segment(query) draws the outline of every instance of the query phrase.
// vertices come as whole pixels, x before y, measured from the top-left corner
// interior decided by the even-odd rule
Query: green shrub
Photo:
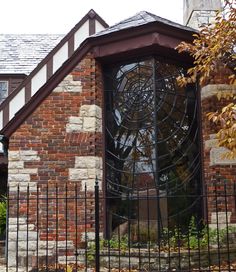
[[[0,235],[1,235],[5,234],[6,228],[6,218],[7,208],[7,204],[6,197],[4,196],[2,196],[2,198],[0,202]]]

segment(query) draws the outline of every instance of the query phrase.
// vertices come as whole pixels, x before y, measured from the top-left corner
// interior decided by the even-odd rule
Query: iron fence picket
[[[52,272],[71,271],[67,268],[71,266],[72,272],[79,271],[83,268],[85,272],[94,269],[98,272],[104,267],[109,271],[122,271],[125,267],[131,272],[133,268],[137,271],[175,271],[216,271],[212,267],[218,267],[218,271],[236,271],[236,248],[232,242],[236,236],[236,224],[230,221],[232,217],[232,208],[235,198],[235,184],[228,188],[225,182],[214,184],[214,190],[210,192],[208,186],[194,205],[205,203],[205,213],[203,218],[196,217],[191,231],[189,223],[183,222],[183,214],[180,210],[173,216],[166,215],[162,217],[164,227],[159,231],[157,222],[152,218],[153,204],[158,197],[161,204],[165,197],[167,202],[174,198],[179,202],[183,195],[170,195],[162,196],[152,195],[148,187],[145,194],[139,192],[122,196],[122,200],[127,206],[127,217],[120,218],[117,230],[113,235],[100,237],[106,228],[103,224],[103,212],[106,208],[102,209],[105,200],[112,198],[120,199],[120,196],[102,196],[97,180],[93,192],[85,190],[82,194],[77,184],[71,187],[67,185],[63,187],[56,185],[54,192],[50,186],[45,186],[44,192],[39,186],[35,192],[31,194],[29,185],[24,191],[19,185],[14,193],[10,192],[7,199],[7,225],[8,229],[6,236],[7,271],[21,272],[23,266],[27,272],[41,272],[48,271]],[[145,221],[142,217],[142,208],[145,212]],[[72,241],[74,241],[74,253],[72,253]],[[66,264],[63,267],[63,256]],[[13,243],[16,249],[13,253]],[[35,211],[35,218],[31,212]],[[32,230],[33,222],[36,226]],[[194,194],[188,196],[194,198]],[[65,218],[61,217],[64,212]]]

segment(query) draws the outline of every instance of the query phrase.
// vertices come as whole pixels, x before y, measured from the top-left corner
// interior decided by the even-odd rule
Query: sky
[[[118,0],[114,1],[110,0],[37,0],[2,0],[1,3],[0,30],[0,34],[33,34],[31,33],[40,34],[45,33],[65,34],[69,32],[90,9],[94,9],[110,26],[137,13],[138,12],[144,10],[173,21],[182,23],[182,4],[183,0]]]

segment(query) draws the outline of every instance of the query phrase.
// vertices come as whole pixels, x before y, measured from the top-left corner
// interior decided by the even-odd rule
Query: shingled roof
[[[64,35],[59,34],[2,34],[0,36],[0,74],[11,74],[20,73],[28,75],[41,61],[59,42],[64,36]]]
[[[74,68],[84,57],[87,53],[92,52],[94,58],[101,60],[104,64],[107,61],[119,61],[139,55],[154,54],[156,53],[171,56],[175,59],[189,63],[193,61],[186,55],[179,55],[175,49],[178,44],[182,41],[191,42],[193,38],[192,35],[195,30],[170,21],[145,11],[143,11],[109,28],[96,13],[92,10],[84,18],[89,21],[89,28],[95,29],[95,25],[94,18],[98,20],[100,24],[107,28],[95,34],[89,35],[81,40],[79,46],[75,47],[72,51],[56,71],[46,75],[47,79],[33,92],[31,82],[37,75],[41,71],[37,68],[43,69],[45,66],[50,72],[50,63],[47,56],[39,65],[14,92],[10,94],[4,102],[0,106],[0,118],[2,115],[2,125],[1,134],[8,138],[41,103]],[[68,49],[73,45],[76,31],[72,29],[65,37]],[[28,97],[28,100],[24,101],[16,108],[11,107],[20,94],[24,97]],[[78,23],[80,30],[82,24]],[[53,53],[51,57],[54,57],[55,51]],[[26,93],[30,91],[30,96]]]
[[[133,16],[126,19],[108,28],[93,35],[94,36],[99,36],[104,35],[121,30],[125,29],[132,28],[150,23],[155,22],[163,23],[163,24],[171,26],[192,32],[196,32],[196,30],[182,25],[156,15],[146,11],[142,11],[140,12],[139,12]]]

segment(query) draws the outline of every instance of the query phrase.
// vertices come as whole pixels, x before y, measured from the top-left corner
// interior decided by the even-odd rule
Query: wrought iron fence
[[[201,195],[173,195],[163,192],[158,194],[148,187],[144,190],[125,194],[104,197],[97,183],[93,191],[88,191],[86,187],[81,192],[81,186],[76,184],[57,185],[47,185],[39,187],[21,186],[10,188],[8,200],[6,249],[7,255],[7,271],[27,271],[32,272],[55,271],[59,272],[92,271],[236,271],[236,216],[235,212],[236,198],[236,186],[220,180],[205,187]],[[190,207],[173,212],[173,203],[178,203],[182,201],[183,197],[194,198]],[[112,198],[117,200],[123,211],[116,215],[109,208],[108,202]],[[156,208],[158,202],[160,209]]]

